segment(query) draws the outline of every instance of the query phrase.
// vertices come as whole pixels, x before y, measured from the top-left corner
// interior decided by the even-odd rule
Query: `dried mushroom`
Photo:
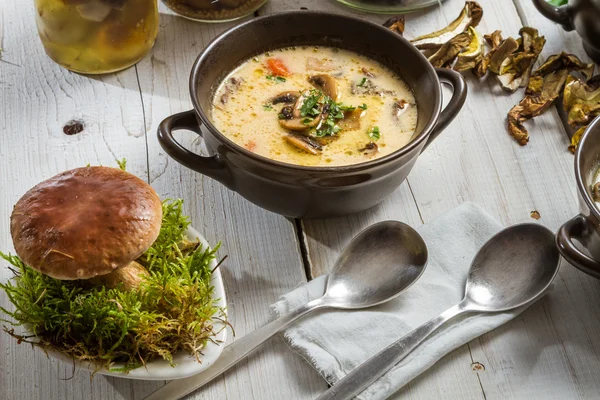
[[[515,40],[518,46],[516,50],[507,56],[500,64],[496,73],[502,88],[513,93],[520,87],[527,87],[533,66],[544,46],[546,41],[544,37],[539,35],[536,29],[529,27],[523,27],[519,32],[521,38]],[[495,54],[502,54],[498,52]]]
[[[401,16],[396,16],[389,19],[385,22],[384,22],[383,26],[402,36],[404,32],[405,26],[405,20],[404,15],[399,15]]]
[[[571,138],[571,143],[568,147],[569,150],[573,153],[575,152],[583,134],[588,126],[582,126],[575,132]]]
[[[441,46],[433,55],[428,58],[429,62],[435,67],[450,67],[461,52],[471,44],[473,36],[470,32],[464,32],[457,35]]]
[[[459,16],[446,27],[440,30],[412,39],[410,42],[419,49],[431,49],[436,50],[459,34],[467,31],[469,27],[476,27],[479,23],[483,15],[483,11],[481,7],[477,2],[471,1],[467,1]]]
[[[570,71],[579,71],[589,78],[593,71],[594,65],[582,63],[576,56],[564,53],[560,54],[550,56],[543,65],[534,72],[531,77],[526,90],[526,95],[519,104],[513,107],[508,114],[508,128],[511,135],[522,145],[526,145],[529,139],[527,129],[524,127],[523,122],[539,115],[551,106],[553,102],[559,95]]]
[[[498,49],[500,45],[503,41],[500,29],[493,32],[494,33],[484,35],[484,39],[491,48],[489,52],[483,56],[481,62],[474,67],[472,71],[476,76],[480,78],[484,76],[487,72],[488,67],[490,63],[491,58],[495,53]]]
[[[583,63],[577,56],[562,52],[562,53],[554,55],[548,57],[544,64],[537,69],[531,78],[537,77],[538,78],[560,70],[566,70],[567,72],[574,71],[580,71],[586,79],[591,78],[594,70],[594,63],[587,64]],[[527,90],[530,90],[529,85]]]
[[[597,75],[586,82],[571,76],[567,78],[563,94],[563,106],[568,116],[568,123],[572,126],[587,124],[594,118],[600,114],[600,75]]]
[[[456,63],[453,68],[454,70],[459,71],[464,71],[469,70],[474,68],[482,62],[483,58],[483,43],[481,37],[477,31],[473,28],[469,26],[468,31],[471,35],[471,40],[468,46],[462,50],[462,52],[458,55]]]
[[[518,49],[519,45],[517,41],[511,37],[509,37],[501,42],[490,57],[489,61],[488,70],[499,75],[501,66],[505,59],[508,57]]]

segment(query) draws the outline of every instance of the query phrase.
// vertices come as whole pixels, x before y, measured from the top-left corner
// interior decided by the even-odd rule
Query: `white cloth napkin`
[[[472,259],[483,244],[503,227],[478,206],[472,203],[466,203],[418,229],[428,247],[429,255],[428,266],[419,281],[393,301],[374,308],[354,311],[318,311],[304,318],[283,332],[284,338],[290,347],[308,361],[330,384],[334,384],[354,368],[405,334],[459,302],[463,297],[466,278]],[[432,335],[400,363],[356,398],[368,400],[386,399],[451,351],[512,319],[524,310],[527,306],[510,312],[491,314],[471,314],[453,319]],[[272,317],[286,314],[313,299],[320,297],[324,292],[326,277],[322,276],[281,297],[271,308]]]

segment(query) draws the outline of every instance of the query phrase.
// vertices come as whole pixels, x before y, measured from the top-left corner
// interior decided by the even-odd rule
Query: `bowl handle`
[[[573,237],[580,237],[589,236],[589,231],[586,225],[586,217],[580,214],[562,225],[559,230],[556,236],[556,243],[559,250],[563,257],[569,262],[581,270],[593,276],[600,276],[600,263],[590,257],[578,249],[573,242]]]
[[[427,148],[432,142],[447,126],[456,116],[463,106],[467,95],[467,85],[463,76],[458,72],[444,68],[435,68],[436,72],[441,83],[447,84],[452,87],[453,92],[450,100],[446,106],[442,111],[435,126],[432,131],[423,149]]]
[[[167,154],[181,164],[189,168],[212,178],[231,188],[233,183],[230,171],[227,165],[218,155],[208,156],[201,156],[194,153],[185,148],[174,139],[172,132],[181,129],[190,130],[202,137],[202,133],[200,129],[200,123],[197,119],[194,110],[184,112],[172,115],[166,118],[160,123],[157,133],[158,139],[161,146]]]
[[[551,20],[559,24],[567,31],[572,31],[574,28],[572,16],[572,8],[568,5],[557,7],[550,4],[545,0],[533,0],[534,5],[542,15]]]

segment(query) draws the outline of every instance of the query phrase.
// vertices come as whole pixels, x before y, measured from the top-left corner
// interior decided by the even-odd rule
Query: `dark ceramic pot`
[[[575,174],[577,182],[580,214],[562,225],[557,234],[557,243],[559,250],[565,259],[584,272],[600,279],[600,208],[594,201],[592,195],[592,187],[600,167],[600,117],[598,117],[587,128],[578,146],[575,157]],[[579,242],[586,252],[582,251],[573,241]]]
[[[556,7],[550,4],[545,0],[533,0],[536,7],[543,15],[549,19],[562,25],[563,28],[568,31],[576,30],[582,39],[583,45],[587,53],[596,63],[600,64],[600,0],[569,0],[568,4],[560,7]]]
[[[379,203],[404,181],[422,150],[452,121],[464,103],[467,90],[464,78],[454,71],[443,69],[435,70],[419,51],[401,36],[381,26],[354,17],[313,11],[297,11],[275,14],[254,19],[230,29],[214,40],[198,57],[191,72],[190,89],[194,110],[170,116],[161,123],[158,130],[159,141],[166,153],[185,166],[217,180],[252,202],[266,209],[289,217],[306,218],[321,218],[345,215],[365,210]],[[379,61],[400,75],[414,92],[419,112],[417,127],[413,140],[403,148],[385,157],[354,165],[335,167],[305,167],[275,161],[255,154],[234,143],[218,131],[211,122],[210,113],[214,92],[224,77],[242,62],[258,54],[277,48],[300,45],[315,45],[339,47],[360,53]],[[211,156],[195,155],[174,140],[172,130],[187,129],[202,135]],[[443,112],[440,81],[452,85],[453,95]],[[201,133],[200,124],[205,126]]]

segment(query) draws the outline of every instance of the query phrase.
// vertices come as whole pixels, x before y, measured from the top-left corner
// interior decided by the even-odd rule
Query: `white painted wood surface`
[[[129,171],[149,180],[162,197],[183,197],[194,225],[212,242],[222,241],[229,258],[223,270],[232,322],[239,337],[268,321],[268,304],[306,279],[295,222],[262,210],[211,180],[186,169],[166,157],[155,139],[156,126],[166,115],[191,108],[187,86],[189,71],[195,57],[212,38],[231,25],[199,25],[174,16],[161,7],[161,29],[155,49],[133,69],[99,78],[90,78],[67,72],[45,57],[33,20],[33,1],[0,0],[0,45],[4,61],[0,65],[0,228],[0,250],[12,250],[8,229],[11,207],[30,186],[63,170],[91,163],[111,165],[115,158],[127,158]],[[493,79],[477,80],[469,76],[469,97],[461,114],[419,159],[408,180],[380,206],[360,214],[332,220],[302,222],[300,236],[308,250],[310,278],[325,273],[345,243],[368,224],[385,219],[398,219],[417,227],[465,201],[475,201],[506,225],[529,220],[532,209],[541,212],[540,222],[554,230],[577,211],[571,154],[566,149],[569,140],[555,108],[528,124],[532,140],[522,148],[505,131],[505,115],[522,94],[504,94]],[[600,325],[597,313],[600,296],[599,283],[564,263],[552,293],[515,320],[446,356],[433,368],[409,384],[395,397],[415,399],[592,399],[600,396],[596,375],[600,367]],[[76,373],[71,380],[71,366],[47,359],[43,354],[0,333],[0,399],[140,399],[163,383],[148,383]],[[311,399],[326,388],[325,382],[277,338],[191,399]],[[549,39],[542,57],[565,49],[585,58],[579,39],[540,16],[528,0],[501,1],[483,0],[484,18],[479,30],[486,33],[500,28],[505,35],[516,36],[521,25],[531,24]],[[431,31],[454,19],[464,2],[447,0],[442,7],[407,15],[406,37]],[[386,18],[351,11],[332,0],[271,0],[260,14],[304,7],[358,15],[381,24]],[[84,133],[66,137],[61,130],[66,121],[76,118],[86,122]],[[178,136],[193,150],[201,148],[191,133]],[[471,363],[480,362],[486,370],[473,371]],[[0,267],[0,280],[9,278],[8,270]],[[9,306],[5,295],[0,295],[0,306]]]

